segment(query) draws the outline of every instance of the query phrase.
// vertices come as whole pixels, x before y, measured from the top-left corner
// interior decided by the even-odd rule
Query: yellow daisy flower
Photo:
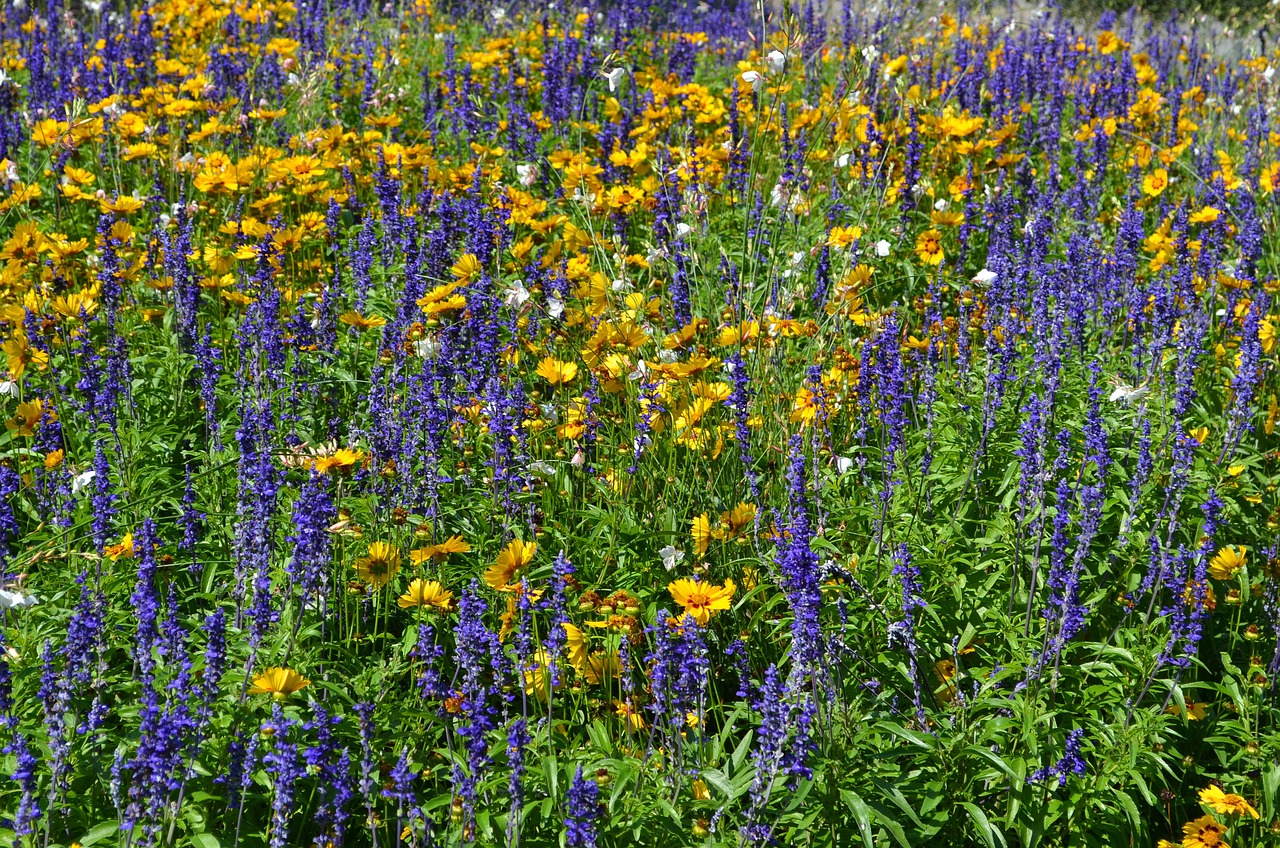
[[[489,586],[497,590],[509,589],[517,573],[531,562],[537,547],[537,542],[525,542],[515,538],[501,551],[496,561],[485,573],[484,577]]]
[[[311,682],[293,669],[281,667],[271,667],[253,679],[252,685],[248,691],[251,694],[271,694],[274,699],[282,700],[289,695],[307,687]]]
[[[406,592],[399,597],[398,604],[401,608],[406,609],[418,607],[428,607],[443,613],[452,609],[453,593],[447,590],[437,581],[418,578],[411,582]]]
[[[732,580],[727,580],[722,587],[709,583],[704,583],[697,579],[682,578],[669,584],[668,589],[674,600],[700,625],[705,626],[716,612],[730,609],[730,602],[735,592],[736,588]]]
[[[385,542],[375,542],[370,544],[365,556],[360,558],[355,562],[354,567],[360,578],[376,588],[381,588],[394,578],[401,564],[401,553]]]

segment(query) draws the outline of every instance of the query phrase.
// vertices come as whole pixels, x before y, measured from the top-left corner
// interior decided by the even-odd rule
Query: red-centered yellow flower
[[[471,546],[460,535],[453,535],[441,543],[410,551],[410,561],[419,566],[429,560],[438,563],[444,561],[450,555],[454,553],[463,553],[471,551]]]
[[[1243,566],[1245,562],[1246,552],[1244,548],[1232,545],[1221,547],[1210,561],[1208,571],[1213,578],[1221,580],[1232,580]]]
[[[945,259],[945,255],[941,241],[941,233],[935,229],[929,229],[919,235],[916,242],[916,253],[920,260],[927,264],[936,266],[941,264]]]
[[[1185,719],[1195,721],[1203,720],[1206,715],[1206,704],[1188,700],[1185,702],[1186,712]],[[1171,704],[1164,712],[1173,715],[1182,715],[1181,711],[1177,704]]]
[[[1183,848],[1231,848],[1223,839],[1227,827],[1210,816],[1206,815],[1190,822],[1185,823],[1183,827],[1184,837],[1182,844]]]
[[[406,592],[398,598],[398,604],[403,610],[418,607],[427,607],[443,613],[449,611],[452,607],[453,597],[452,592],[447,590],[437,581],[418,578],[411,582]]]
[[[1166,189],[1169,183],[1168,171],[1160,167],[1144,178],[1142,186],[1144,194],[1150,197],[1157,197]]]
[[[122,557],[127,558],[133,558],[136,554],[136,549],[133,538],[131,533],[126,533],[118,544],[105,546],[103,554],[114,562]]]
[[[811,389],[802,386],[797,389],[789,419],[793,423],[807,424],[813,421],[818,412],[818,400],[815,394]]]
[[[384,542],[374,542],[369,545],[366,555],[355,561],[354,567],[360,578],[376,588],[384,587],[398,572],[401,562],[401,552]]]
[[[1241,796],[1224,792],[1221,788],[1215,785],[1210,785],[1199,793],[1200,803],[1210,807],[1219,814],[1238,815],[1248,815],[1255,819],[1259,819],[1259,813]]]
[[[496,561],[485,573],[484,577],[489,586],[499,591],[509,589],[517,573],[531,562],[537,548],[537,542],[526,542],[514,538],[499,554]]]
[[[281,667],[271,667],[253,679],[252,685],[248,691],[251,694],[270,694],[275,700],[284,700],[287,696],[307,687],[311,682],[293,669]]]
[[[700,625],[705,626],[715,612],[730,609],[730,602],[735,592],[736,588],[732,580],[726,580],[722,587],[709,583],[704,583],[697,579],[682,578],[669,584],[668,589],[674,600]]]
[[[827,245],[833,247],[840,249],[845,249],[851,246],[861,238],[863,231],[861,227],[857,226],[851,226],[849,227],[836,227],[832,228],[828,236]]]
[[[571,382],[578,374],[578,365],[573,362],[565,362],[549,356],[541,360],[536,370],[537,375],[541,377],[553,386]]]

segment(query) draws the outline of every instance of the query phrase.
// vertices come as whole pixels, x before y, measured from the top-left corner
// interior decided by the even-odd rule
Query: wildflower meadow
[[[0,843],[26,848],[322,848],[734,846],[1246,848],[1280,845],[1280,231],[1280,85],[1275,2],[1230,26],[1204,14],[1121,12],[997,3],[394,0],[7,0],[0,12],[0,774]]]

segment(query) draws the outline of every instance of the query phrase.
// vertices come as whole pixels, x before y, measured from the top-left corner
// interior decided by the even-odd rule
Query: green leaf
[[[925,826],[903,794],[900,789],[882,780],[873,778],[873,782],[880,791],[900,809],[904,812],[916,827],[923,829]]]
[[[120,831],[120,826],[118,821],[114,819],[97,824],[77,841],[83,846],[90,846]]]
[[[1274,763],[1263,771],[1261,776],[1263,788],[1263,808],[1269,817],[1273,817],[1276,810],[1276,799],[1280,797],[1280,764]]]
[[[1113,797],[1119,801],[1135,831],[1142,832],[1142,817],[1136,805],[1130,796],[1126,793],[1118,791],[1114,791],[1110,797]]]
[[[902,848],[913,848],[899,822],[887,813],[884,807],[873,802],[866,802],[874,815],[873,820],[878,824],[884,827]]]
[[[721,793],[731,799],[734,797],[734,788],[731,782],[728,780],[723,771],[716,769],[708,769],[703,771],[703,777],[705,781]]]
[[[967,746],[964,750],[965,753],[975,755],[987,760],[995,766],[1009,779],[1012,784],[1017,785],[1018,777],[1014,770],[1003,758],[986,748],[978,746]]]
[[[936,740],[931,736],[913,731],[901,726],[888,722],[878,722],[877,727],[915,746],[931,751],[936,747]]]
[[[731,756],[730,761],[734,769],[738,769],[745,760],[750,750],[751,743],[754,738],[754,730],[749,730],[735,749]]]
[[[961,802],[961,806],[967,811],[977,826],[980,834],[989,848],[996,848],[998,838],[1000,845],[1007,847],[1007,843],[1002,833],[994,829],[985,813],[975,804],[971,802]]]
[[[871,813],[864,800],[852,790],[842,789],[840,793],[843,801],[853,814],[858,824],[866,848],[875,848],[871,828]]]
[[[1128,773],[1129,778],[1138,789],[1149,806],[1155,807],[1159,806],[1159,802],[1148,786],[1146,780],[1140,773],[1135,770],[1129,770]]]

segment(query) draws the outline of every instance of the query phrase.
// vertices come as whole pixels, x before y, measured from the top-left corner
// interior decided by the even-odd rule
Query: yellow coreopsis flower
[[[19,404],[14,416],[6,421],[6,427],[17,436],[24,437],[32,437],[46,415],[41,399],[37,399]],[[53,415],[49,413],[50,420],[54,420]]]
[[[840,249],[845,249],[851,246],[861,238],[863,231],[861,227],[857,226],[852,226],[848,227],[833,227],[828,236],[827,245],[833,247]]]
[[[349,471],[365,459],[364,451],[347,448],[342,448],[329,455],[320,456],[312,461],[312,467],[318,472],[323,474],[333,470],[341,473]]]
[[[538,545],[534,541],[526,542],[514,538],[499,554],[496,561],[485,573],[484,577],[487,583],[496,590],[503,590],[509,588],[516,574],[531,562]]]
[[[1191,721],[1199,721],[1204,719],[1207,713],[1206,708],[1206,704],[1187,700],[1185,704],[1186,711],[1185,718]],[[1172,704],[1164,711],[1172,715],[1182,716],[1182,712],[1177,704]]]
[[[352,327],[359,331],[363,331],[367,329],[384,326],[386,323],[386,319],[378,315],[364,316],[355,311],[349,311],[339,316],[339,321]]]
[[[703,513],[692,520],[690,532],[694,543],[695,551],[698,555],[706,554],[712,535],[712,531],[709,514]]]
[[[632,730],[637,731],[644,729],[645,723],[643,716],[632,704],[614,699],[613,704],[615,708],[615,715],[628,721]]]
[[[544,649],[540,648],[534,651],[530,662],[525,663],[523,667],[525,694],[534,697],[541,701],[545,701],[547,696],[550,682],[549,665],[549,657]]]
[[[1166,169],[1160,168],[1145,177],[1143,181],[1142,187],[1144,194],[1150,197],[1158,197],[1165,189],[1169,183],[1168,173]]]
[[[134,540],[131,532],[125,534],[118,544],[105,546],[103,554],[114,562],[122,557],[127,558],[131,558],[136,555],[136,550]]]
[[[1124,47],[1124,42],[1113,31],[1104,31],[1097,36],[1097,41],[1099,52],[1104,55],[1109,55]]]
[[[1280,163],[1274,163],[1259,171],[1258,184],[1260,189],[1264,195],[1268,195],[1272,194],[1280,183]]]
[[[1276,348],[1276,329],[1274,323],[1268,319],[1263,319],[1258,326],[1258,337],[1264,353],[1270,353]]]
[[[570,382],[578,375],[578,365],[573,362],[565,362],[549,356],[541,360],[536,370],[537,375],[541,377],[553,386]]]
[[[145,205],[143,201],[130,195],[123,195],[115,198],[109,201],[104,198],[99,200],[99,207],[102,212],[115,212],[123,214],[129,214],[138,211]]]
[[[429,560],[439,563],[445,560],[450,554],[470,552],[471,546],[460,535],[453,535],[441,543],[410,551],[410,560],[415,564],[421,564]]]
[[[1188,216],[1189,223],[1195,224],[1202,223],[1211,223],[1218,220],[1222,212],[1218,208],[1211,206],[1205,206]]]
[[[438,581],[417,578],[411,582],[406,592],[398,598],[398,605],[405,610],[416,607],[428,607],[441,612],[448,612],[452,607],[453,596],[451,591],[446,590]]]
[[[1184,837],[1182,844],[1183,848],[1231,848],[1223,839],[1227,827],[1210,816],[1206,815],[1190,822],[1185,823],[1183,827]]]
[[[598,685],[607,679],[616,679],[622,670],[617,652],[603,653],[598,652],[588,655],[579,673],[592,685]]]
[[[369,545],[366,555],[355,562],[354,567],[360,578],[376,588],[380,588],[388,583],[397,573],[401,563],[401,553],[386,542],[374,542]]]
[[[24,374],[27,366],[33,364],[41,368],[46,367],[48,360],[48,354],[30,346],[25,336],[19,335],[4,342],[2,348],[7,361],[7,366],[13,379],[18,379]]]
[[[1255,819],[1259,819],[1259,813],[1241,796],[1224,792],[1221,788],[1215,785],[1210,785],[1199,793],[1200,803],[1210,807],[1219,814],[1240,815],[1249,815]]]
[[[451,273],[459,282],[464,284],[468,282],[481,272],[481,267],[478,259],[474,254],[468,253],[460,257],[458,261],[451,267]]]
[[[818,412],[818,400],[815,394],[811,389],[802,386],[797,389],[793,402],[793,407],[788,420],[795,423],[806,424],[814,420]]]
[[[720,520],[723,525],[726,538],[732,538],[742,533],[746,527],[754,523],[757,515],[757,507],[753,504],[741,502],[729,511],[721,513]]]
[[[1244,565],[1246,554],[1246,549],[1232,545],[1221,547],[1210,562],[1208,572],[1213,578],[1221,580],[1231,580]]]
[[[248,691],[251,694],[270,694],[275,700],[283,700],[289,695],[307,687],[311,682],[293,669],[281,667],[271,667],[253,679],[252,685]]]
[[[699,625],[705,626],[715,612],[730,609],[730,602],[735,592],[736,588],[732,580],[726,580],[723,587],[708,583],[704,583],[697,579],[682,578],[668,584],[668,590],[673,598],[684,610],[686,614],[696,620]]]
[[[927,264],[936,266],[941,264],[945,259],[945,255],[941,241],[941,233],[935,229],[930,229],[923,232],[918,236],[915,249],[917,255],[921,261]]]
[[[571,666],[580,673],[584,672],[588,654],[584,632],[576,626],[568,622],[563,622],[562,626],[566,635],[565,649]]]

